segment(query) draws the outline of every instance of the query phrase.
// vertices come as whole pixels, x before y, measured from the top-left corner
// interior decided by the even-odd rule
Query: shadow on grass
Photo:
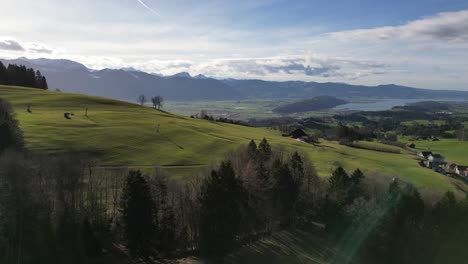
[[[244,263],[248,264],[252,263],[270,263],[272,264],[289,263],[293,264],[298,263],[328,263],[327,259],[331,259],[337,252],[332,248],[330,244],[323,234],[312,232],[305,232],[304,231],[282,231],[274,234],[270,237],[265,238],[245,246],[235,253],[231,255],[226,259],[226,263]]]

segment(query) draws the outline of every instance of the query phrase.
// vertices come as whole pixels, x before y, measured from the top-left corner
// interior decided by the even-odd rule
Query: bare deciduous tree
[[[146,96],[144,95],[140,95],[138,98],[138,102],[141,103],[139,104],[143,106],[146,102],[147,100],[146,101]]]
[[[164,100],[162,96],[158,95],[153,97],[152,96],[151,100],[154,108],[160,110],[162,107]]]

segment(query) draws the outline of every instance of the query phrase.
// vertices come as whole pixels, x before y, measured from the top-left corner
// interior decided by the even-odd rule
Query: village
[[[464,165],[460,165],[446,160],[441,154],[435,153],[431,151],[420,151],[416,153],[419,158],[419,164],[424,167],[431,169],[446,176],[462,179],[468,182],[468,166]],[[414,148],[414,143],[409,143],[408,147]]]

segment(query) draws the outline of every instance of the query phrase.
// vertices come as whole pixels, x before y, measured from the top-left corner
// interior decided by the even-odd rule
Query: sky
[[[307,0],[284,1],[276,0],[193,1],[173,0],[50,0],[45,1],[17,0],[0,0],[1,11],[0,36],[0,58],[26,57],[31,58],[62,58],[78,61],[93,69],[132,67],[139,70],[167,75],[185,71],[193,75],[200,74],[218,78],[231,78],[277,80],[295,80],[375,85],[392,83],[423,88],[468,90],[468,0],[396,0],[388,1],[366,0]]]

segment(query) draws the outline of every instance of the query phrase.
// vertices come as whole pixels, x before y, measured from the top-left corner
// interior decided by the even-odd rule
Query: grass
[[[424,140],[414,141],[416,148],[416,150],[421,151],[431,151],[435,153],[443,155],[449,162],[453,162],[462,165],[468,165],[468,141],[459,141],[456,139],[441,139],[438,141]],[[403,142],[408,142],[408,137],[404,137],[399,140]]]
[[[264,137],[268,139],[272,145],[302,152],[311,158],[320,176],[328,176],[335,167],[342,166],[349,171],[359,168],[368,174],[379,174],[398,177],[419,187],[435,189],[440,191],[453,190],[453,180],[426,169],[421,168],[416,164],[415,156],[405,151],[400,154],[387,153],[348,147],[328,140],[316,145],[306,144],[289,138],[281,137],[279,131],[247,127],[188,118],[129,103],[104,98],[27,88],[0,86],[0,96],[10,101],[15,109],[29,149],[38,152],[53,153],[66,151],[85,152],[94,155],[105,166],[151,167],[158,164],[175,176],[187,177],[193,173],[205,170],[207,166],[219,162],[228,152],[248,143],[252,138],[258,142]],[[63,112],[72,112],[76,115],[70,120],[63,117]],[[26,111],[28,103],[32,105],[32,115]],[[460,158],[464,157],[463,151],[459,151]],[[88,117],[83,114],[88,107]]]
[[[384,144],[379,142],[371,141],[361,141],[357,142],[351,143],[351,146],[359,148],[365,149],[390,153],[401,153],[402,149],[396,146]]]
[[[244,120],[252,118],[274,118],[284,116],[273,112],[272,110],[280,105],[284,105],[299,101],[297,99],[283,99],[281,100],[251,100],[229,101],[211,101],[189,102],[169,102],[165,103],[165,109],[171,112],[186,116],[194,115],[200,113],[201,110],[207,110],[209,115],[212,115],[216,117],[226,117],[231,119]],[[313,116],[322,116],[324,115],[331,116],[340,112],[340,111],[332,109],[327,109],[327,110],[290,114],[286,116],[299,118]]]
[[[247,264],[262,263],[280,264],[284,263],[293,264],[301,264],[305,263],[312,264],[320,264],[331,263],[330,259],[340,253],[330,245],[330,241],[318,235],[305,232],[297,231],[287,232],[289,231],[283,231],[274,234],[270,237],[265,238],[244,247],[234,254],[228,257],[226,263],[243,263]]]
[[[417,119],[419,120],[405,121],[401,123],[404,125],[409,126],[413,126],[414,124],[421,125],[443,125],[444,123],[444,121],[442,120],[425,120]]]

